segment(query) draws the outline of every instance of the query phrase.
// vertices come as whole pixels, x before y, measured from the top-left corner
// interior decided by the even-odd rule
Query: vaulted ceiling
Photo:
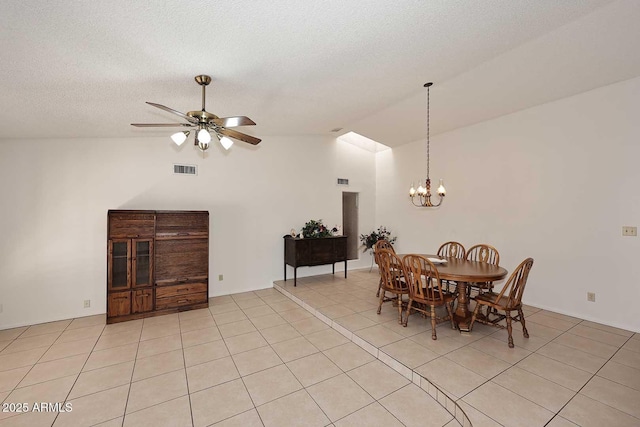
[[[393,147],[424,136],[425,95],[422,83],[435,81],[431,94],[432,134],[464,126],[640,75],[640,56],[637,45],[640,35],[640,2],[633,0],[500,0],[298,1],[292,0],[146,1],[116,0],[105,2],[31,0],[21,2],[10,0],[0,2],[0,138],[136,137],[167,135],[167,131],[132,128],[130,122],[174,122],[173,116],[149,106],[144,101],[156,102],[181,111],[200,109],[200,89],[192,78],[199,73],[214,77],[208,91],[207,110],[220,116],[247,115],[258,124],[252,129],[241,129],[267,140],[269,135],[331,134],[330,129],[352,130]]]

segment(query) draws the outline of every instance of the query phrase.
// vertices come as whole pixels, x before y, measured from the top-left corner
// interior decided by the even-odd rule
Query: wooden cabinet
[[[335,263],[344,261],[345,265],[344,272],[346,279],[347,275],[347,236],[337,236],[322,238],[294,238],[288,235],[284,237],[284,280],[287,281],[286,268],[287,265],[294,267],[294,286],[296,286],[297,276],[297,268],[301,266],[315,266],[319,265],[332,264],[332,271],[335,275]]]
[[[107,323],[111,323],[138,318],[208,306],[208,212],[196,211],[139,211],[113,210],[108,212],[107,304]]]

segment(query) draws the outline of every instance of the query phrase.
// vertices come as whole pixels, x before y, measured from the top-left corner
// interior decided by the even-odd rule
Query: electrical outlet
[[[622,229],[622,236],[637,236],[637,227],[633,226],[623,226]]]
[[[218,280],[221,281],[223,281],[223,274],[219,274],[218,276]]]
[[[91,301],[89,300],[84,300],[84,308],[90,308],[90,305]]]
[[[595,302],[595,300],[596,294],[593,292],[587,292],[587,301],[591,302]]]

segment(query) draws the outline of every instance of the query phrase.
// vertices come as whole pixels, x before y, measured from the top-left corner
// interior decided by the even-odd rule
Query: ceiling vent
[[[345,178],[337,178],[337,184],[340,185],[348,186],[349,184],[349,180]]]
[[[197,167],[198,166],[194,165],[174,164],[174,174],[195,175],[197,175]]]

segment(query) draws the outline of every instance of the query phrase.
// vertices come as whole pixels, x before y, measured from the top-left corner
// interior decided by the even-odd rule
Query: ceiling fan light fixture
[[[223,136],[220,138],[220,142],[223,147],[225,150],[229,150],[230,148],[233,144],[233,140],[225,136]]]
[[[198,138],[199,144],[205,144],[208,146],[211,140],[211,134],[205,129],[200,129],[198,132],[197,136]]]
[[[176,145],[181,146],[186,140],[190,133],[189,131],[182,131],[180,132],[174,133],[171,137],[171,138]]]

